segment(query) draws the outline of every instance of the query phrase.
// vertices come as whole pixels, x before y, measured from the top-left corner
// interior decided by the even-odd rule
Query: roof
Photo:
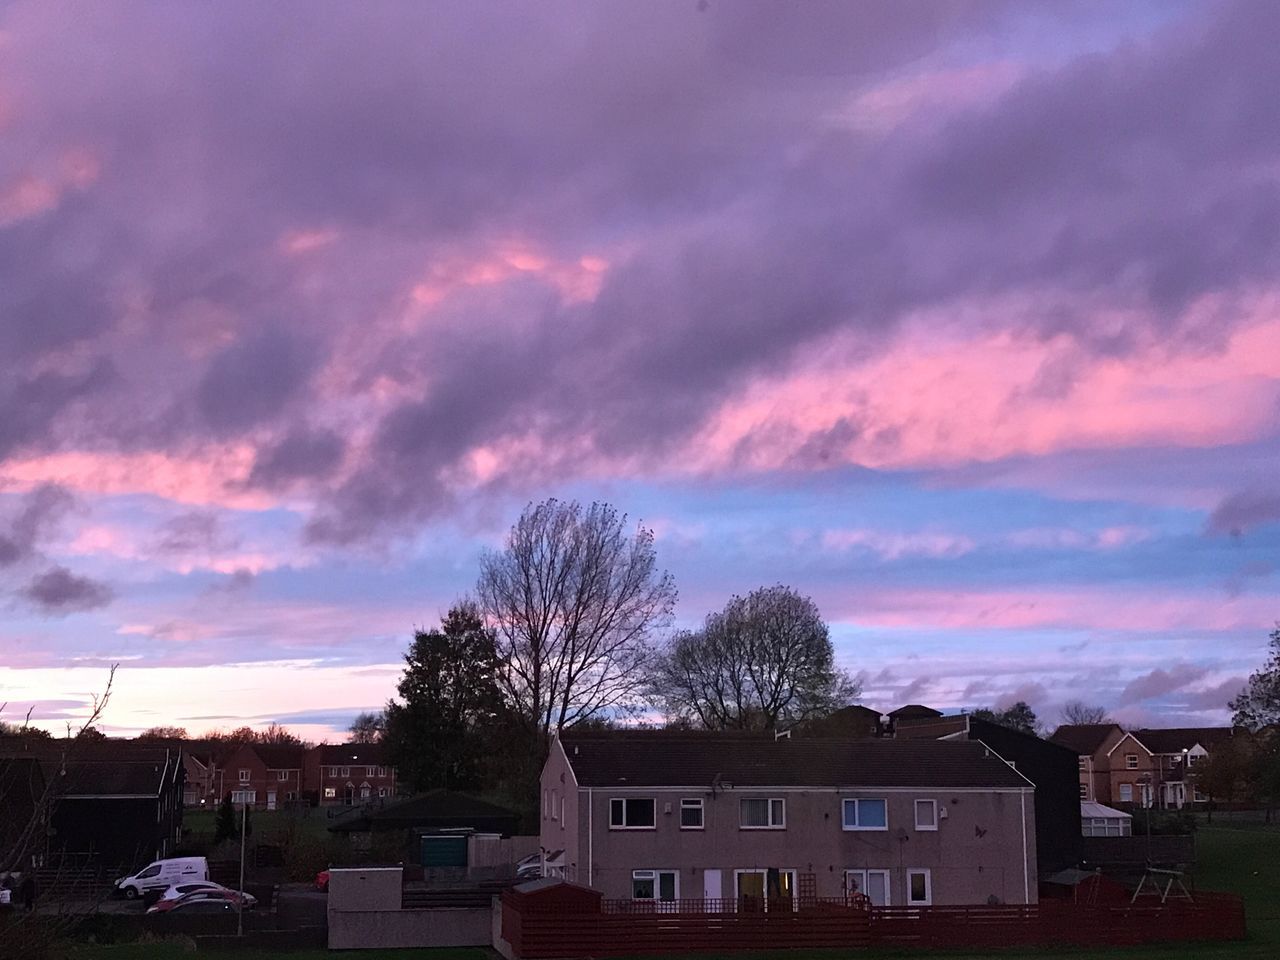
[[[920,704],[907,704],[891,712],[887,715],[896,720],[904,718],[919,717],[940,717],[944,715],[939,711]]]
[[[1131,814],[1116,809],[1093,801],[1080,801],[1082,819],[1097,818],[1113,818],[1132,819]]]
[[[849,705],[824,716],[799,723],[793,729],[795,735],[805,737],[831,737],[847,739],[856,736],[876,736],[880,730],[880,715],[878,711],[862,705]]]
[[[306,749],[301,745],[277,744],[250,744],[252,749],[268,769],[301,769],[303,765],[303,759]]]
[[[156,796],[161,792],[166,772],[172,777],[174,767],[160,762],[130,762],[70,761],[65,764],[65,780],[61,792],[64,797],[73,798],[79,796]]]
[[[923,738],[936,739],[968,731],[968,718],[965,714],[946,717],[904,717],[895,724],[894,736],[899,739],[918,739]]]
[[[1198,744],[1207,749],[1214,744],[1230,738],[1234,734],[1231,727],[1211,727],[1207,728],[1186,728],[1140,729],[1131,732],[1153,753],[1173,754],[1190,749]]]
[[[1060,725],[1049,740],[1067,747],[1080,755],[1090,755],[1096,752],[1113,732],[1122,729],[1118,724],[1112,723],[1103,724]]]
[[[354,764],[373,765],[383,765],[386,760],[386,751],[381,743],[347,743],[345,744],[326,744],[319,747],[320,764],[325,765],[350,765]]]
[[[402,801],[391,803],[337,823],[329,829],[338,832],[361,832],[370,830],[417,827],[432,828],[457,828],[472,827],[478,830],[496,830],[500,832],[510,832],[515,828],[518,815],[512,810],[463,793],[442,789],[437,789]]]
[[[580,787],[675,787],[710,786],[714,781],[732,787],[798,786],[853,787],[1028,788],[1028,781],[976,741],[858,739],[854,740],[800,739],[757,741],[728,738],[655,738],[636,732],[629,737],[593,738],[563,738],[563,747]]]

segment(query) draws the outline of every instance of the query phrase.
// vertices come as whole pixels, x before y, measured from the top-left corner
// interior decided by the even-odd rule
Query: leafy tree
[[[354,719],[349,728],[352,743],[366,744],[379,742],[383,738],[386,723],[385,712],[361,712]]]
[[[460,601],[446,614],[439,630],[418,631],[405,657],[406,668],[397,688],[400,700],[387,703],[383,741],[401,780],[418,790],[440,787],[468,789],[478,787],[485,779],[486,759],[494,745],[492,735],[506,712],[497,679],[498,667],[494,631],[485,626],[475,602]]]
[[[1251,792],[1257,749],[1251,737],[1241,734],[1222,742],[1207,756],[1201,759],[1189,772],[1195,788],[1210,799],[1208,819],[1211,823],[1213,806],[1218,801],[1232,803],[1244,798]]]
[[[1023,701],[1018,701],[1007,709],[999,711],[988,708],[981,708],[973,711],[971,715],[976,718],[1000,725],[1014,730],[1033,735],[1037,735],[1038,718],[1029,705]]]
[[[528,506],[510,531],[503,549],[483,557],[477,588],[481,615],[495,630],[499,686],[543,751],[549,735],[599,716],[637,707],[649,658],[651,634],[669,620],[677,594],[672,576],[657,569],[653,532],[639,526],[632,535],[626,531],[626,517],[607,504],[594,503],[589,507],[553,499]]]
[[[1074,700],[1065,704],[1061,712],[1062,723],[1072,725],[1097,725],[1111,722],[1105,708],[1100,706],[1086,704],[1079,700]]]
[[[215,820],[215,844],[234,838],[237,834],[237,815],[232,803],[231,795],[228,791],[220,804]]]
[[[156,726],[143,731],[137,739],[141,741],[180,740],[188,740],[188,733],[186,728],[178,726]]]
[[[815,603],[787,586],[777,585],[732,598],[722,611],[708,615],[701,630],[678,633],[654,664],[650,688],[672,717],[690,720],[708,729],[772,730],[782,723],[794,723],[825,715],[855,700],[859,691],[855,682],[836,666],[828,629]]]
[[[98,741],[107,739],[107,735],[93,725],[89,725],[84,727],[75,734],[76,738],[86,741]]]
[[[1245,689],[1227,704],[1234,712],[1233,724],[1255,731],[1271,725],[1280,724],[1280,622],[1269,636],[1270,655],[1264,666],[1250,676]]]

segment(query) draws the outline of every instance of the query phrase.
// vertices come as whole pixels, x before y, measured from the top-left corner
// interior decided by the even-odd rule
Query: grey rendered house
[[[689,900],[721,901],[706,909],[733,909],[734,904],[797,896],[842,897],[864,893],[874,904],[903,906],[1037,902],[1034,785],[979,741],[783,740],[630,732],[555,741],[541,776],[541,842],[547,873],[598,889],[608,898],[662,901]]]

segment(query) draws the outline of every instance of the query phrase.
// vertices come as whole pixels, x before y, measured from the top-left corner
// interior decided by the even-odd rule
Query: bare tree
[[[781,723],[794,723],[824,715],[856,700],[859,690],[855,681],[835,666],[833,647],[826,626],[814,601],[780,585],[754,591],[745,597],[733,597],[723,611],[709,615],[700,631],[678,633],[655,663],[650,688],[673,717],[694,720],[707,729],[773,729]]]
[[[148,729],[139,734],[137,739],[143,741],[188,740],[188,732],[185,727],[177,726],[157,726]]]
[[[1102,724],[1111,722],[1104,707],[1086,704],[1079,700],[1073,700],[1064,705],[1061,712],[1062,723],[1070,725],[1087,725]]]
[[[369,744],[381,741],[385,733],[386,723],[385,713],[380,712],[362,712],[357,715],[348,728],[350,735],[350,742],[360,744]]]
[[[543,737],[616,710],[634,707],[641,690],[652,634],[669,620],[677,592],[671,575],[657,570],[653,532],[641,526],[628,535],[625,516],[608,504],[594,503],[589,507],[553,499],[528,506],[510,531],[503,550],[483,556],[476,592],[485,620],[496,631],[499,685],[531,732]]]

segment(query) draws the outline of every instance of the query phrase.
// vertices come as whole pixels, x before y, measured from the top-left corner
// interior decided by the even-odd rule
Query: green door
[[[424,868],[453,867],[467,867],[467,838],[463,836],[422,836],[421,841],[421,863]]]

